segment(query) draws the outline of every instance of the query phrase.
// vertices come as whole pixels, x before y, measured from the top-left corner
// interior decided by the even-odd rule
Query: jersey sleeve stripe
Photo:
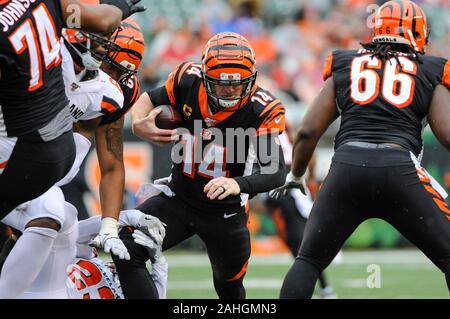
[[[276,99],[270,103],[270,104],[266,106],[260,114],[259,117],[261,117],[266,113],[272,109],[274,107],[281,104],[281,101],[277,99]]]
[[[171,105],[175,106],[176,104],[176,92],[175,94],[176,86],[177,85],[178,85],[181,78],[180,74],[182,74],[180,71],[184,68],[183,73],[189,64],[191,63],[185,62],[180,64],[172,71],[167,80],[165,85],[167,94],[169,98]],[[175,84],[176,81],[176,85]]]
[[[332,73],[333,53],[331,51],[327,57],[323,71],[323,80],[326,81],[332,74]]]
[[[181,67],[177,73],[176,77],[177,81],[177,84],[179,84],[184,73],[187,69],[188,67],[192,65],[192,63],[183,63],[185,64],[181,66]]]
[[[108,97],[105,96],[104,95],[101,104],[101,106],[102,112],[111,113],[115,112],[116,110],[120,108],[119,104],[114,100]]]
[[[442,78],[442,84],[448,88],[449,90],[450,88],[450,60],[448,60],[445,65]]]

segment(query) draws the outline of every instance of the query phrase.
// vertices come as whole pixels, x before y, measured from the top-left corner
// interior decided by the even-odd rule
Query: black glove
[[[101,5],[102,4],[106,4],[115,6],[121,10],[122,12],[122,20],[126,19],[127,18],[133,14],[137,12],[142,12],[146,10],[145,6],[140,5],[136,5],[142,0],[100,0]]]

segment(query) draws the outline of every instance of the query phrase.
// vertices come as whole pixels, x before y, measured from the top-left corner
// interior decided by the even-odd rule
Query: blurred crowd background
[[[228,0],[143,0],[148,9],[138,20],[146,34],[147,46],[145,64],[142,69],[142,80],[145,88],[150,88],[166,77],[173,67],[182,61],[191,60],[199,62],[204,44],[213,34],[224,31],[233,31],[244,35],[252,44],[256,54],[258,69],[258,84],[276,93],[288,107],[300,109],[309,103],[314,97],[322,84],[322,73],[323,63],[330,50],[341,48],[358,48],[360,42],[370,42],[370,31],[368,27],[376,7],[387,1],[360,0]],[[431,31],[431,39],[428,53],[449,58],[450,46],[450,0],[417,0],[428,15]],[[288,113],[294,124],[298,121],[302,110]]]
[[[200,61],[203,46],[214,33],[225,31],[233,31],[244,35],[251,43],[256,53],[258,72],[257,84],[271,91],[284,102],[287,109],[287,118],[294,128],[298,125],[308,105],[322,86],[322,69],[326,56],[331,50],[340,48],[357,49],[361,42],[370,42],[370,27],[376,7],[387,1],[364,0],[162,0],[142,0],[148,10],[143,14],[136,15],[135,19],[141,26],[146,36],[146,53],[139,75],[143,92],[162,84],[175,66],[184,61]],[[134,137],[128,127],[125,137],[125,159],[127,163],[127,194],[124,206],[131,209],[137,200],[134,195],[140,183],[168,175],[170,171],[170,148],[154,148]],[[427,53],[450,58],[450,0],[415,0],[426,11],[431,31],[431,37]],[[82,214],[92,214],[100,208],[96,199],[98,171],[95,167],[95,156],[91,157],[78,179],[66,193],[73,197],[72,201],[83,202],[87,207]],[[350,245],[359,247],[378,246],[388,247],[401,244],[403,239],[388,225],[379,221],[370,221],[362,226],[349,241]],[[426,151],[423,165],[444,185],[450,189],[450,159],[447,152],[440,147],[429,130],[425,130]],[[261,214],[252,218],[251,228],[255,238],[260,240],[260,251],[284,249],[270,237],[275,231],[270,219]],[[333,152],[333,138],[339,126],[336,122],[320,142],[317,152],[316,175],[320,181],[327,173]]]

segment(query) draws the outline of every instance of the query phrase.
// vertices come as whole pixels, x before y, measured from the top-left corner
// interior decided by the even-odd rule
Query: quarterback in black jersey
[[[174,145],[172,156],[173,161],[172,174],[168,179],[155,182],[155,186],[162,190],[160,194],[149,198],[136,209],[158,218],[167,225],[167,232],[162,247],[164,251],[197,234],[204,241],[212,266],[215,290],[220,298],[245,298],[243,282],[250,255],[250,237],[247,225],[248,216],[247,205],[249,196],[281,186],[285,177],[285,165],[278,137],[285,127],[285,110],[283,104],[269,92],[256,85],[256,65],[253,50],[245,38],[235,33],[219,33],[210,39],[204,48],[201,65],[189,62],[179,64],[170,75],[164,86],[142,94],[132,112],[134,133],[144,139],[158,143],[171,143],[174,131],[158,129],[155,125],[155,118],[159,110],[152,107],[160,105],[171,105],[183,116],[178,143]],[[116,265],[120,275],[135,275],[141,272],[144,277],[145,266],[133,248],[133,240],[122,237],[131,255],[131,262],[119,261]],[[135,298],[142,297],[137,290],[124,288],[124,294]],[[183,145],[179,162],[177,149]]]
[[[70,169],[75,157],[75,147],[71,132],[72,121],[67,108],[68,103],[62,78],[60,45],[61,31],[67,24],[79,21],[77,27],[102,33],[110,32],[118,27],[122,19],[126,18],[132,13],[145,10],[134,1],[116,0],[104,0],[101,5],[85,4],[77,0],[6,0],[0,2],[1,23],[0,32],[0,218],[4,216],[20,204],[40,196],[65,175]]]
[[[318,194],[307,223],[302,245],[294,263],[285,278],[280,294],[280,298],[310,298],[319,274],[329,265],[345,241],[362,222],[370,218],[379,218],[388,222],[417,247],[444,273],[450,289],[450,209],[445,201],[446,193],[420,165],[418,158],[422,148],[421,132],[427,122],[440,142],[450,151],[450,106],[450,62],[446,59],[424,55],[429,33],[425,14],[418,5],[408,0],[388,1],[379,8],[376,14],[372,41],[359,50],[335,51],[328,57],[324,72],[325,85],[310,107],[299,129],[294,145],[294,156],[291,171],[284,186],[271,192],[273,196],[277,196],[288,188],[298,186],[319,139],[329,125],[340,115],[342,124],[335,138],[335,152],[330,170]]]

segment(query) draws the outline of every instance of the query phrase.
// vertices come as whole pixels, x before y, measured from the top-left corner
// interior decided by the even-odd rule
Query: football
[[[181,116],[176,109],[169,105],[161,105],[156,108],[157,109],[162,109],[161,113],[158,114],[155,120],[155,123],[158,128],[163,129],[175,129],[180,126],[182,122],[182,118]]]

